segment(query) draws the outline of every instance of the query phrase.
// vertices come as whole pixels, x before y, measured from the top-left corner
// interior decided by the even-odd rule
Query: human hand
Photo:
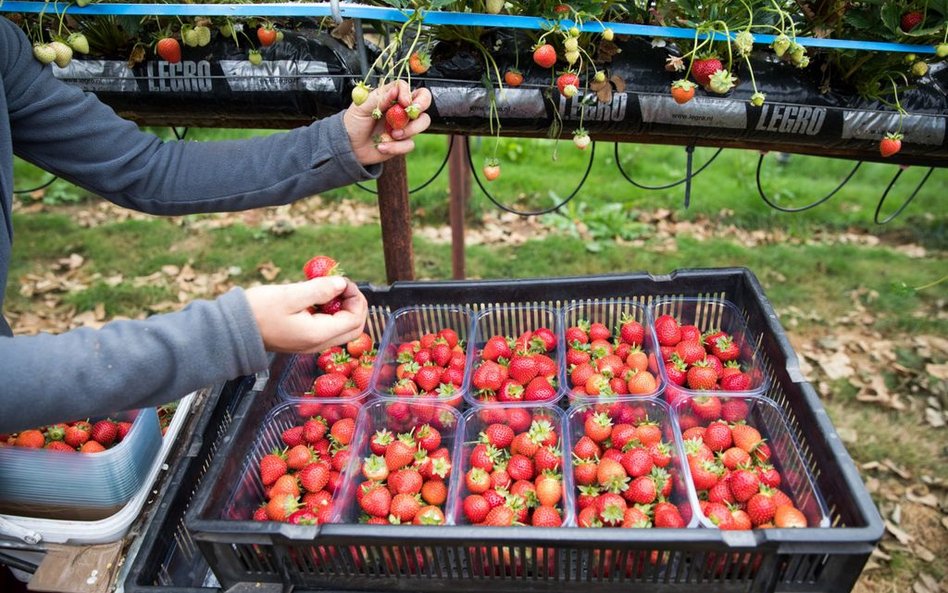
[[[406,81],[399,80],[372,91],[367,99],[360,105],[351,104],[344,115],[344,122],[355,157],[363,166],[382,162],[394,156],[406,154],[415,148],[411,138],[427,129],[432,121],[425,111],[431,106],[431,95],[428,89],[422,88],[411,91]],[[372,112],[378,107],[383,113],[396,102],[406,107],[415,102],[422,112],[418,118],[412,121],[402,130],[394,130],[391,134],[392,141],[377,142],[385,130],[385,116],[378,120],[372,118]]]
[[[329,347],[346,343],[361,335],[366,321],[368,309],[367,301],[355,284],[339,276],[328,276],[297,283],[282,285],[268,285],[249,288],[245,292],[267,350],[273,352],[312,353],[319,352]],[[332,315],[312,314],[307,309],[312,305],[326,303],[338,296],[342,299],[342,310]]]

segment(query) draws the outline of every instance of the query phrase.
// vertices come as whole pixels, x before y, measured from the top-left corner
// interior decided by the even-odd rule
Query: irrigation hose
[[[54,174],[48,181],[40,185],[30,189],[18,190],[14,189],[13,194],[27,194],[44,189],[49,186],[59,178]]]
[[[863,161],[858,161],[854,167],[830,193],[823,197],[805,206],[794,208],[788,208],[780,206],[773,202],[766,194],[762,186],[761,177],[762,164],[766,153],[761,152],[756,169],[756,182],[758,193],[762,200],[770,207],[781,212],[788,213],[796,213],[805,211],[816,207],[826,202],[848,183],[863,163]]]
[[[900,166],[898,170],[888,185],[878,203],[874,215],[874,220],[876,224],[883,225],[889,223],[902,213],[907,206],[912,202],[934,171],[934,167],[930,167],[928,171],[918,184],[912,193],[895,212],[881,221],[879,219],[880,212],[891,190],[906,168]]]
[[[449,160],[451,152],[453,148],[455,135],[451,135],[445,157],[432,177],[427,180],[417,187],[409,189],[409,195],[425,188],[438,178]],[[364,191],[370,193],[377,195],[377,190],[374,190],[366,186],[360,182],[356,182],[355,185]]]
[[[615,142],[614,154],[617,167],[620,172],[625,179],[634,186],[644,190],[662,190],[671,188],[690,181],[694,177],[701,173],[706,168],[719,156],[724,148],[718,148],[716,152],[699,168],[695,172],[680,179],[674,182],[662,185],[645,185],[634,180],[624,169],[621,163],[619,152],[619,143]],[[694,149],[694,145],[689,145],[686,150],[690,156]]]
[[[499,202],[487,189],[481,180],[473,164],[470,147],[469,137],[465,137],[467,157],[468,163],[473,177],[478,186],[488,199],[496,206],[503,211],[525,217],[530,216],[537,216],[554,212],[560,209],[568,203],[576,196],[587,180],[594,161],[596,142],[592,142],[588,163],[584,175],[575,189],[564,199],[557,204],[551,207],[543,209],[530,211],[522,211],[511,208]]]

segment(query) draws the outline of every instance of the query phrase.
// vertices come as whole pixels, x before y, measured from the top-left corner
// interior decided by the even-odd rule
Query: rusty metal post
[[[471,177],[467,154],[467,145],[462,136],[451,136],[451,153],[449,161],[450,208],[449,213],[452,241],[452,271],[454,279],[462,279],[466,278],[465,263],[465,215],[471,189]]]
[[[414,264],[411,219],[407,181],[407,170],[405,156],[397,156],[385,162],[382,174],[377,181],[378,198],[383,248],[387,279],[389,283],[401,280],[414,280]]]

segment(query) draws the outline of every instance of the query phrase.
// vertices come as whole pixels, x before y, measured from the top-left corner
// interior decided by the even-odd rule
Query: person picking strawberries
[[[55,79],[49,67],[35,60],[29,40],[10,20],[0,17],[0,307],[11,261],[13,236],[13,154],[122,206],[156,215],[235,211],[285,204],[333,188],[379,176],[383,161],[414,149],[413,137],[429,127],[430,91],[412,90],[401,80],[374,90],[369,100],[342,113],[287,132],[247,140],[219,142],[165,142],[121,118],[94,96]],[[0,433],[66,420],[162,404],[202,387],[266,369],[270,352],[314,352],[355,339],[362,331],[367,315],[366,299],[352,282],[338,275],[289,284],[236,288],[214,300],[196,300],[180,311],[139,320],[112,321],[99,329],[79,328],[57,335],[14,336],[10,325],[0,316]],[[417,117],[384,137],[386,120],[372,116],[378,105],[385,110],[394,105],[419,111]],[[341,299],[340,311],[332,315],[309,313],[310,306]]]

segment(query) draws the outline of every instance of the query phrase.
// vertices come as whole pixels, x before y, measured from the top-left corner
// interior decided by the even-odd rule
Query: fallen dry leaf
[[[936,556],[933,552],[924,546],[920,544],[915,544],[913,551],[916,556],[920,559],[925,562],[930,563],[935,560]]]
[[[273,282],[279,275],[282,270],[271,261],[268,261],[257,266],[257,269],[261,276],[268,282]]]
[[[945,414],[938,410],[929,407],[925,409],[925,418],[927,423],[934,428],[940,428],[945,426],[946,424]]]
[[[820,367],[830,380],[835,380],[844,379],[853,376],[855,372],[852,366],[852,362],[849,356],[843,352],[838,351],[826,356],[818,355],[815,360]]]
[[[912,477],[911,473],[904,469],[899,466],[893,461],[890,459],[886,458],[882,460],[882,464],[903,479],[908,480]]]
[[[939,500],[936,495],[928,491],[927,487],[923,485],[917,485],[906,489],[905,496],[908,501],[937,509],[939,505]],[[924,493],[922,494],[916,494],[916,490]]]
[[[869,403],[877,403],[882,405],[900,411],[905,409],[905,405],[900,399],[898,394],[891,393],[885,383],[885,379],[880,375],[873,375],[868,385],[863,385],[857,394],[856,399],[859,401]]]
[[[332,29],[330,33],[332,37],[342,42],[350,49],[354,48],[356,39],[354,21],[350,19],[345,19],[338,25]]]
[[[943,381],[948,380],[948,363],[944,363],[938,364],[930,363],[925,365],[925,372],[935,378]]]
[[[885,520],[884,522],[886,530],[898,540],[900,544],[907,546],[914,540],[914,537],[895,525],[890,520]]]

